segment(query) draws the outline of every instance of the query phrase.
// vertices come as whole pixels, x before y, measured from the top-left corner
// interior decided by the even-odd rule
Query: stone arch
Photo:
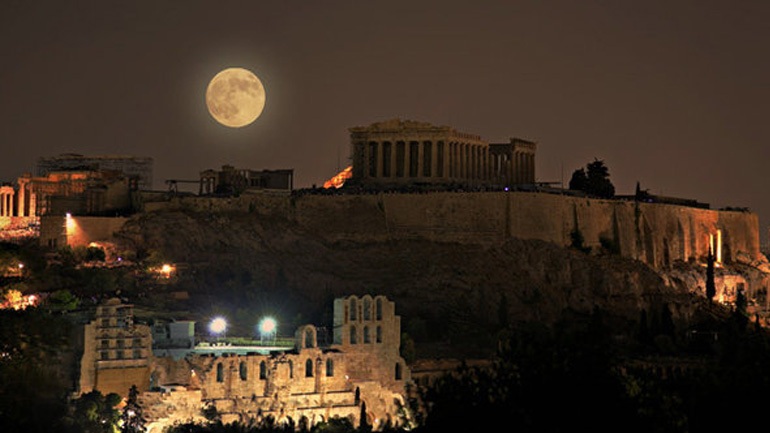
[[[363,310],[363,320],[367,321],[372,320],[372,297],[368,295],[367,295],[362,298]]]
[[[296,335],[296,344],[298,349],[318,348],[317,335],[317,330],[315,326],[311,325],[305,325],[297,329]]]
[[[350,315],[350,320],[353,321],[357,321],[359,316],[358,315],[358,300],[355,296],[351,296],[349,299]]]
[[[379,321],[383,319],[383,298],[382,296],[378,296],[375,300],[375,320]]]
[[[298,431],[309,431],[312,426],[310,419],[305,415],[303,415],[299,418],[297,426],[298,427]]]
[[[223,363],[219,362],[216,365],[216,381],[220,383],[224,382],[224,368]]]
[[[313,363],[312,359],[308,358],[305,363],[305,377],[313,377],[313,369],[314,371]]]
[[[239,366],[239,376],[242,381],[246,381],[248,378],[248,370],[247,365],[245,361],[240,361]]]

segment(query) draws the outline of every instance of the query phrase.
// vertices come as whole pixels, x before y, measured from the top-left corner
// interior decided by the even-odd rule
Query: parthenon
[[[9,185],[0,186],[0,217],[9,217],[14,216],[14,201],[15,191],[13,187]]]
[[[405,184],[417,182],[434,184],[449,183],[480,185],[511,186],[518,184],[533,184],[535,179],[534,159],[537,143],[513,137],[509,143],[490,144],[477,135],[461,132],[447,126],[435,126],[428,123],[396,119],[375,123],[365,127],[349,128],[351,140],[351,153],[353,161],[353,178],[364,185]]]

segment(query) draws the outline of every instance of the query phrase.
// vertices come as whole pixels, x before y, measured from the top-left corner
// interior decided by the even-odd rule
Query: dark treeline
[[[670,432],[734,431],[754,424],[765,407],[770,390],[770,336],[738,313],[728,320],[715,321],[699,327],[706,339],[685,338],[686,333],[678,333],[662,319],[652,326],[641,320],[637,335],[619,337],[605,314],[598,311],[584,320],[571,319],[550,327],[536,323],[519,324],[501,339],[496,359],[487,367],[464,367],[412,393],[413,432],[433,432],[497,430],[531,432],[593,431]],[[68,402],[68,397],[74,378],[67,375],[75,359],[67,341],[71,328],[65,315],[55,315],[38,308],[24,311],[0,310],[0,432],[84,432],[111,431],[104,425],[120,425],[121,414],[113,408],[117,397],[90,393]],[[173,427],[169,433],[196,432],[247,432],[304,431],[347,432],[372,430],[370,426],[354,427],[350,421],[334,419],[319,425],[265,423],[223,424],[215,419],[208,425],[184,424]]]

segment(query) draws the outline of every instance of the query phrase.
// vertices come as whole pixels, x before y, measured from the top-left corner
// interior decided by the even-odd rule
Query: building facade
[[[149,389],[149,366],[152,355],[151,348],[151,336],[149,326],[134,323],[133,305],[123,304],[118,298],[113,298],[98,306],[93,320],[84,326],[83,335],[83,353],[80,369],[80,378],[77,392],[82,393],[98,390],[103,394],[114,393],[125,396],[132,385],[136,385],[141,392]]]
[[[461,132],[447,126],[437,126],[422,122],[394,119],[389,121],[374,123],[365,127],[350,127],[351,152],[353,163],[352,179],[365,186],[395,186],[419,183],[430,184],[455,184],[477,186],[512,186],[518,184],[531,184],[535,182],[534,160],[536,143],[516,138],[505,144],[490,144],[477,135]]]
[[[270,416],[276,421],[311,426],[334,417],[346,418],[358,426],[363,418],[376,429],[391,425],[401,425],[404,421],[406,386],[411,380],[410,370],[400,355],[400,317],[395,314],[395,304],[383,296],[340,297],[334,301],[333,343],[326,345],[321,343],[318,328],[312,325],[301,326],[296,330],[294,346],[281,348],[216,346],[196,346],[180,352],[191,336],[192,322],[180,322],[177,327],[164,325],[152,331],[163,340],[153,357],[150,327],[133,324],[132,307],[113,299],[99,307],[94,320],[87,325],[79,391],[117,392],[124,396],[134,383],[141,392],[139,399],[150,432],[161,432],[163,428],[176,422],[204,421],[202,408],[217,414],[224,423],[258,421]]]
[[[200,195],[207,195],[215,194],[220,195],[236,195],[250,189],[272,189],[289,190],[293,189],[293,169],[263,170],[238,169],[230,165],[224,165],[220,171],[209,169],[200,173]]]
[[[153,159],[149,157],[141,157],[126,155],[84,155],[71,153],[50,157],[40,157],[37,162],[37,176],[44,177],[53,172],[72,171],[115,171],[136,179],[137,188],[141,190],[148,190],[153,188]]]

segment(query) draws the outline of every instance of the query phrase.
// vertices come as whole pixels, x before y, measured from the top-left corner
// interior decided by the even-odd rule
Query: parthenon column
[[[12,187],[3,187],[4,191],[0,194],[0,204],[1,202],[0,211],[0,216],[7,217],[13,217],[13,201],[14,193]]]
[[[438,142],[431,140],[430,149],[431,149],[430,158],[431,163],[430,170],[431,168],[430,178],[436,178],[438,171],[438,158],[437,160],[438,154]]]
[[[383,178],[383,142],[377,142],[375,150],[376,154],[376,166],[375,173],[373,177],[379,178]]]
[[[20,218],[25,216],[25,193],[26,183],[20,181],[19,184],[18,203],[17,210],[17,214]]]
[[[417,169],[416,177],[423,177],[424,155],[423,142],[419,140],[415,142],[417,146],[417,165],[416,169]]]
[[[397,143],[393,141],[390,145],[390,177],[394,178],[397,177]]]

